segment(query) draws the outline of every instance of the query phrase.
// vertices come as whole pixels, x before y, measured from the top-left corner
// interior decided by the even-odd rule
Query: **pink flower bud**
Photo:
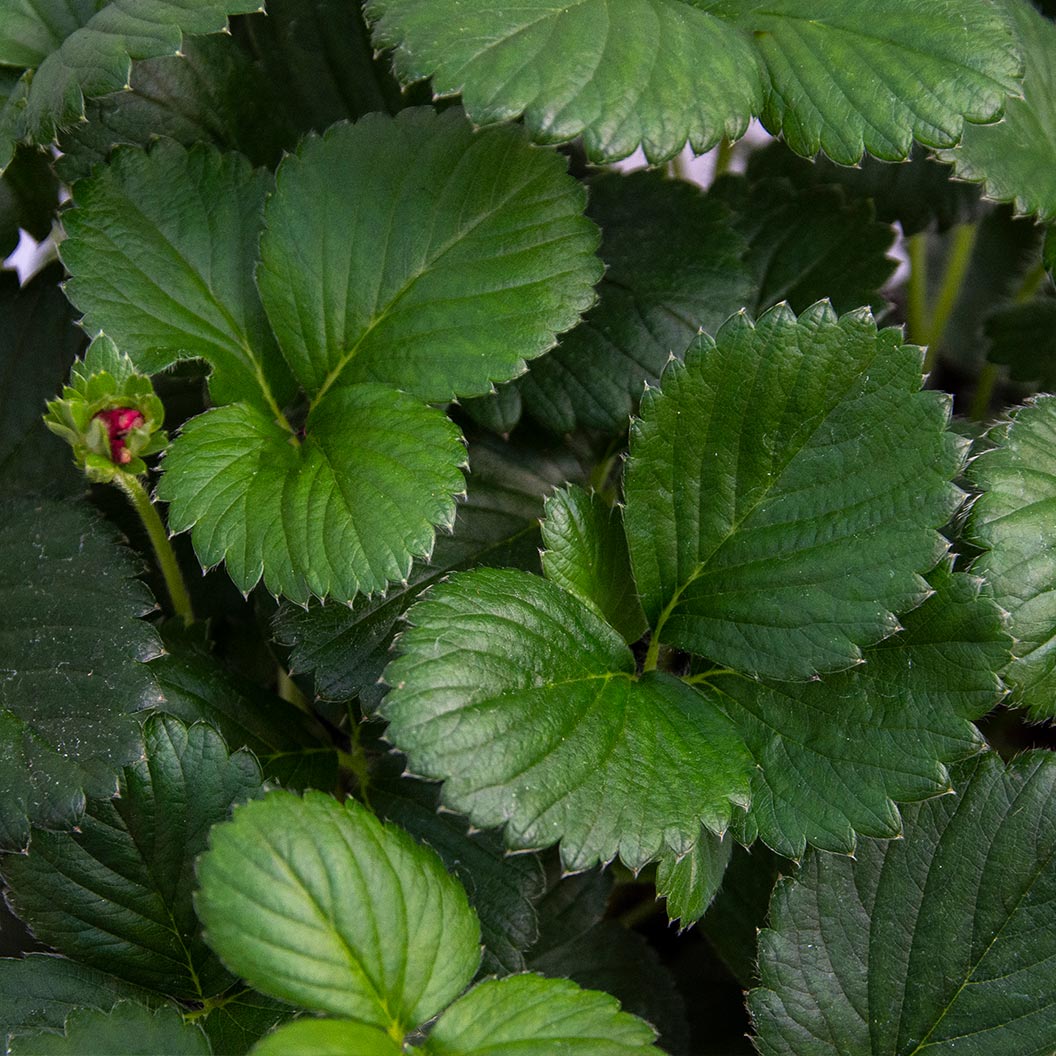
[[[109,438],[112,460],[120,465],[128,464],[132,459],[132,453],[127,449],[125,439],[130,430],[142,424],[145,420],[141,412],[133,408],[113,408],[98,412],[94,417],[103,421],[107,428]]]

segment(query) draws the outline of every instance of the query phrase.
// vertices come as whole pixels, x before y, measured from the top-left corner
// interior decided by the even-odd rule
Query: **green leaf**
[[[573,486],[557,490],[546,502],[542,533],[545,550],[542,555],[542,563],[546,578],[576,597],[597,615],[619,631],[629,644],[638,640],[647,628],[631,571],[621,509],[607,507],[598,495]]]
[[[177,533],[193,527],[192,542],[205,568],[225,560],[233,582],[246,593],[262,578],[268,590],[302,603],[312,594],[348,601],[360,593],[374,593],[410,575],[413,557],[428,555],[434,545],[434,524],[450,525],[454,517],[454,494],[464,486],[460,468],[466,456],[456,427],[440,412],[384,385],[362,384],[337,388],[309,414],[300,445],[266,414],[243,402],[216,409],[189,421],[167,455],[157,496],[170,503],[169,528]]]
[[[30,81],[30,73],[20,75],[20,70],[0,68],[0,174],[7,168],[15,154],[20,115],[24,104]]]
[[[734,226],[750,243],[743,261],[755,276],[755,292],[743,302],[756,315],[781,302],[787,302],[794,311],[804,311],[820,299],[827,298],[838,313],[848,312],[867,304],[877,312],[887,306],[882,292],[897,264],[888,254],[896,234],[891,226],[876,222],[872,203],[863,199],[848,201],[840,187],[824,185],[797,189],[785,179],[767,179],[753,184],[740,177],[725,177],[715,185],[710,195],[726,202],[734,212]]]
[[[799,858],[808,843],[826,850],[853,853],[856,833],[890,838],[901,834],[901,820],[894,801],[915,801],[949,791],[949,777],[944,765],[978,751],[985,742],[970,721],[985,715],[1000,699],[1004,688],[996,673],[1008,659],[1009,639],[1000,610],[982,589],[979,580],[940,566],[930,577],[934,593],[921,607],[903,616],[904,631],[865,652],[862,665],[851,671],[810,683],[758,682],[734,676],[717,676],[708,680],[725,698],[726,709],[755,758],[749,836],[757,832],[768,846],[787,857]]]
[[[252,1051],[252,1056],[360,1056],[400,1056],[405,1050],[387,1034],[378,1028],[351,1021],[327,1019],[318,1020],[302,1019],[281,1028],[261,1041]]]
[[[213,1052],[220,1056],[242,1056],[250,1051],[253,1046],[295,1016],[296,1010],[288,1004],[247,989],[217,1001],[208,1013],[197,1021],[210,1041]]]
[[[123,1002],[108,1012],[91,1009],[77,1009],[67,1018],[65,1035],[44,1034],[13,1039],[9,1051],[11,1056],[157,1056],[163,1052],[166,1056],[211,1056],[212,1050],[205,1036],[197,1026],[185,1024],[179,1011],[171,1005],[154,1010],[129,1002]]]
[[[921,391],[921,349],[903,344],[897,329],[879,331],[867,310],[838,317],[826,303],[818,303],[797,319],[785,305],[769,311],[754,325],[745,314],[732,318],[713,340],[703,335],[682,362],[669,365],[661,390],[648,393],[632,431],[625,522],[637,585],[656,638],[745,672],[799,680],[860,663],[861,650],[898,630],[895,614],[919,604],[928,592],[921,575],[939,561],[947,546],[937,532],[962,502],[961,492],[948,481],[959,471],[964,443],[946,431],[948,397]]]
[[[1030,0],[1002,0],[1001,7],[1008,12],[1024,53],[1026,69],[1021,91],[1006,103],[1003,121],[990,126],[966,126],[963,139],[955,148],[940,152],[940,159],[952,163],[958,179],[982,183],[987,198],[1014,203],[1017,213],[1036,214],[1044,221],[1056,218],[1056,62],[1056,28],[1049,19],[1037,12]]]
[[[253,170],[242,157],[198,146],[189,150],[168,140],[157,143],[149,153],[127,148],[115,152],[109,165],[75,186],[74,208],[63,215],[67,236],[60,253],[71,276],[65,287],[70,300],[84,313],[83,325],[91,332],[103,329],[145,374],[156,373],[182,358],[203,358],[215,368],[210,387],[214,401],[248,400],[267,409],[291,395],[289,376],[277,352],[252,278],[263,221],[263,203],[273,181],[268,173]]]
[[[906,840],[862,843],[855,860],[812,853],[795,881],[779,882],[771,908],[771,929],[760,936],[761,986],[749,999],[763,1056],[834,1056],[838,1053],[957,1053],[963,1056],[1048,1056],[1056,1033],[1056,1011],[1051,1000],[1051,963],[1056,954],[1056,933],[1050,908],[1056,893],[1056,759],[1048,752],[1030,752],[1006,766],[991,752],[963,769],[959,776],[960,795],[932,801],[907,814]]]
[[[233,822],[213,828],[210,850],[200,859],[197,907],[210,943],[229,966],[261,991],[309,1008],[361,1021],[392,1033],[405,1033],[436,1014],[466,986],[479,962],[479,925],[460,885],[445,872],[438,858],[399,829],[382,824],[352,799],[343,804],[321,793],[307,792],[304,799],[279,791],[236,811]]]
[[[554,152],[533,149],[520,129],[505,128],[476,133],[460,111],[404,110],[394,119],[377,113],[309,140],[280,166],[275,194],[268,203],[258,282],[271,323],[294,374],[316,403],[335,383],[381,382],[434,402],[487,392],[492,381],[504,381],[524,371],[524,361],[544,353],[593,301],[593,286],[603,270],[594,256],[598,233],[582,215],[585,199],[581,187],[565,173],[566,161]]]
[[[192,1000],[213,996],[230,985],[230,978],[201,940],[192,902],[195,857],[205,848],[209,827],[227,818],[233,805],[261,793],[261,774],[253,757],[241,752],[230,756],[220,736],[202,723],[189,729],[177,720],[154,717],[144,726],[145,758],[125,769],[117,798],[91,801],[76,833],[58,833],[34,829],[28,854],[2,856],[0,864],[14,909],[38,937],[73,959],[161,993]]]
[[[133,61],[179,52],[184,35],[215,33],[227,30],[227,16],[258,10],[252,0],[119,0],[98,5],[87,0],[19,0],[25,23],[17,23],[0,37],[0,58],[11,64],[12,49],[23,48],[13,64],[38,67],[30,84],[20,132],[41,145],[53,139],[60,128],[72,125],[84,115],[85,99],[120,91],[127,86]]]
[[[475,0],[464,6],[453,0],[373,0],[365,7],[377,47],[395,47],[395,70],[404,84],[432,77],[433,91],[440,96],[460,94],[469,117],[479,125],[521,117],[537,141],[554,143],[581,137],[590,160],[601,162],[625,157],[641,145],[652,164],[669,159],[688,141],[699,155],[723,138],[738,139],[763,102],[760,63],[748,40],[733,27],[680,0],[580,0],[562,5],[534,0],[511,9]]]
[[[909,156],[913,137],[928,147],[951,147],[959,141],[966,124],[998,120],[1008,95],[1019,92],[1023,65],[1015,35],[998,5],[981,0],[848,0],[821,8],[812,0],[694,0],[696,6],[733,20],[752,35],[767,68],[770,83],[761,119],[771,134],[780,133],[794,152],[809,157],[822,150],[838,164],[855,165],[865,151],[883,160],[900,161]]]
[[[454,1004],[439,1019],[421,1049],[426,1056],[484,1056],[504,1049],[525,1056],[552,1056],[556,1052],[583,1053],[592,1056],[619,1056],[654,1049],[655,1032],[646,1022],[620,1011],[619,1003],[611,995],[581,989],[569,980],[546,979],[533,975],[518,975],[481,983]]]
[[[50,156],[42,151],[23,147],[15,155],[13,160],[0,177],[0,259],[8,257],[18,246],[21,229],[33,236],[38,242],[43,241],[50,233],[59,203],[59,186],[52,169]]]
[[[1013,303],[1000,308],[988,317],[985,324],[985,333],[991,344],[987,358],[994,363],[1006,365],[1013,380],[1021,382],[1034,382],[1043,390],[1056,389],[1056,299],[1048,296],[1024,303]]]
[[[587,214],[603,229],[600,255],[607,269],[598,289],[599,302],[550,354],[532,363],[527,374],[515,383],[528,413],[554,433],[570,432],[579,424],[616,433],[626,429],[629,416],[636,411],[644,383],[658,379],[671,355],[681,356],[701,327],[711,332],[753,298],[751,276],[742,260],[747,244],[731,226],[728,208],[687,182],[668,180],[655,172],[640,172],[628,176],[606,175],[591,181]]]
[[[146,662],[158,654],[161,647],[151,626],[137,618],[154,609],[153,598],[135,577],[140,565],[95,514],[81,506],[48,501],[9,500],[0,505],[0,848],[17,850],[25,846],[32,824],[55,829],[74,825],[84,809],[85,796],[110,796],[116,788],[116,772],[139,753],[139,724],[134,713],[157,702],[158,691]]]
[[[1014,411],[1011,420],[991,431],[988,438],[998,446],[980,455],[969,467],[969,479],[982,493],[973,504],[966,529],[968,540],[986,551],[973,563],[972,570],[990,583],[996,600],[1009,614],[1014,658],[1004,675],[1015,691],[1015,699],[1036,718],[1056,717],[1053,690],[1056,685],[1056,536],[1052,513],[1056,498],[1056,464],[1053,453],[1056,436],[1056,396],[1040,396],[1036,401]]]
[[[505,826],[506,843],[513,848],[538,848],[560,841],[564,867],[573,872],[618,856],[634,869],[659,856],[686,854],[700,837],[702,824],[716,833],[727,827],[734,803],[744,806],[748,769],[743,747],[713,702],[671,676],[655,672],[637,679],[633,655],[617,633],[575,597],[547,581],[516,571],[482,569],[459,574],[436,588],[407,614],[410,625],[399,640],[399,654],[384,675],[392,689],[382,707],[392,741],[408,755],[413,772],[446,782],[442,800],[481,827]]]
[[[155,995],[107,974],[58,956],[34,953],[21,958],[0,958],[0,1045],[6,1046],[11,1036],[42,1031],[62,1032],[68,1014],[76,1008],[93,1008],[107,1012],[123,999],[133,999],[141,1005],[159,1001]]]
[[[733,840],[721,839],[704,832],[701,838],[690,852],[681,858],[662,860],[657,869],[656,886],[658,896],[666,899],[668,916],[672,921],[678,919],[683,930],[695,923],[704,915],[719,889],[730,858]]]

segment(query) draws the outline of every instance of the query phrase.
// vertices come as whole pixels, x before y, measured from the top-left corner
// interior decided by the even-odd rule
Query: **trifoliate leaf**
[[[1049,1056],[1056,1036],[1056,1013],[1051,998],[1051,963],[1056,954],[1056,930],[1050,909],[1056,888],[1056,757],[1040,751],[1021,756],[1006,767],[991,753],[960,770],[957,796],[939,798],[907,813],[906,840],[882,842],[862,841],[855,859],[812,853],[794,881],[779,882],[771,908],[771,929],[760,935],[761,988],[751,992],[750,1005],[758,1035],[756,1043],[763,1056],[834,1056],[845,1053],[957,1053],[963,1056]]]
[[[744,749],[713,701],[669,675],[656,672],[637,678],[633,655],[618,634],[575,597],[543,579],[514,571],[482,569],[457,575],[434,590],[407,614],[411,626],[398,640],[400,654],[384,674],[392,689],[382,707],[393,743],[408,755],[413,773],[445,781],[442,800],[481,827],[505,826],[506,842],[514,848],[539,848],[560,841],[563,863],[571,872],[619,857],[633,869],[657,857],[687,854],[700,836],[701,824],[716,832],[727,828],[734,803],[744,806],[748,770]]]
[[[714,340],[702,335],[683,363],[673,362],[664,374],[662,389],[648,393],[632,433],[624,519],[638,588],[656,638],[744,672],[800,680],[860,663],[861,649],[897,631],[895,614],[918,605],[929,592],[922,576],[947,549],[937,530],[960,505],[962,493],[949,482],[961,466],[963,442],[945,431],[949,400],[935,392],[921,392],[921,349],[902,344],[899,330],[878,330],[865,310],[838,317],[822,302],[797,318],[782,305],[753,323],[744,315],[729,320]]]
[[[204,723],[187,728],[176,719],[154,717],[145,726],[145,758],[124,770],[117,798],[91,801],[76,834],[34,830],[28,854],[2,856],[0,866],[15,910],[39,938],[75,960],[168,995],[194,1000],[216,995],[232,981],[202,941],[192,903],[195,857],[205,849],[209,827],[228,818],[232,805],[261,793],[261,775],[256,761],[243,751],[230,756],[220,736]]]
[[[738,139],[762,104],[762,75],[758,57],[747,38],[729,25],[682,0],[580,0],[560,6],[535,0],[512,8],[490,6],[481,0],[460,6],[456,0],[373,0],[365,7],[377,47],[393,47],[396,73],[405,84],[430,77],[438,95],[460,95],[469,117],[479,125],[521,117],[536,139],[552,143],[582,137],[589,158],[600,163],[628,156],[641,144],[653,164],[674,156],[687,141],[702,154],[724,137]]]
[[[383,825],[354,800],[342,804],[322,793],[308,792],[302,800],[289,793],[277,792],[237,810],[233,822],[213,828],[210,849],[199,862],[200,891],[196,903],[209,940],[228,966],[262,991],[300,1005],[376,1026],[397,1036],[430,1019],[458,994],[474,975],[479,961],[479,925],[460,884],[446,873],[438,857],[397,828]]]
[[[978,751],[985,743],[970,721],[988,713],[1004,692],[997,672],[1007,660],[1010,642],[999,608],[981,589],[980,581],[940,566],[929,578],[935,593],[919,608],[903,616],[904,630],[864,654],[865,663],[856,669],[811,683],[763,682],[720,676],[708,681],[726,697],[728,715],[738,725],[759,766],[754,773],[749,832],[786,857],[799,858],[807,845],[850,854],[855,847],[855,833],[890,838],[902,832],[896,801],[916,801],[948,791],[949,777],[944,765]]]
[[[621,633],[627,643],[634,643],[645,631],[647,626],[632,576],[621,510],[607,507],[600,497],[574,485],[555,492],[546,502],[542,533],[545,550],[541,556],[545,576],[553,583],[572,594]]]
[[[986,335],[991,342],[987,358],[992,362],[1009,366],[1009,375],[1016,381],[1037,383],[1039,388],[1047,391],[1056,388],[1056,298],[1049,296],[1024,303],[1007,305],[997,310],[987,318],[985,326]]]
[[[386,1033],[375,1027],[347,1020],[323,1019],[302,1019],[285,1026],[264,1038],[252,1051],[252,1056],[360,1056],[401,1056],[406,1050]]]
[[[213,410],[188,422],[167,455],[157,495],[170,504],[169,528],[176,533],[193,527],[192,540],[201,563],[207,567],[225,560],[233,582],[247,593],[262,578],[268,590],[302,603],[312,594],[348,601],[360,593],[373,593],[409,576],[413,558],[431,552],[436,524],[450,524],[454,517],[454,494],[464,486],[460,467],[466,456],[456,427],[442,413],[384,385],[362,384],[336,388],[309,414],[300,443],[266,414],[242,402]]]
[[[57,829],[75,824],[84,809],[85,796],[106,797],[116,790],[118,769],[138,754],[140,737],[135,713],[158,702],[159,693],[146,662],[160,653],[160,644],[150,625],[136,618],[154,609],[153,598],[135,576],[139,565],[97,516],[82,506],[47,501],[7,500],[0,511],[0,848],[16,850],[26,846],[31,824]]]
[[[110,165],[75,186],[74,209],[63,215],[68,238],[62,243],[61,258],[73,277],[65,284],[68,297],[84,314],[83,324],[89,331],[104,330],[144,373],[156,373],[181,358],[203,358],[215,368],[210,390],[215,401],[247,400],[266,408],[290,396],[289,376],[277,352],[253,280],[265,198],[272,182],[269,174],[254,170],[237,154],[222,155],[201,145],[188,150],[170,141],[161,141],[148,153],[129,148],[116,151]]]
[[[1001,6],[1009,15],[1023,50],[1026,66],[1021,92],[1007,102],[1003,120],[991,126],[966,126],[963,139],[955,148],[940,152],[940,159],[952,163],[958,179],[982,183],[987,198],[1014,203],[1017,213],[1036,214],[1044,221],[1056,217],[1056,51],[1056,28],[1050,20],[1036,11],[1030,0],[1002,0]]]
[[[751,34],[765,63],[770,79],[762,120],[768,130],[783,137],[794,152],[809,157],[822,150],[838,164],[855,165],[865,151],[883,160],[900,161],[909,156],[913,137],[928,147],[951,147],[959,141],[966,123],[996,121],[1009,95],[1019,92],[1023,66],[1016,38],[999,6],[982,0],[846,0],[821,9],[811,0],[694,0],[697,6],[731,20]]]
[[[701,328],[713,332],[729,316],[753,300],[751,276],[742,259],[747,245],[731,225],[727,207],[688,183],[663,179],[658,173],[642,172],[627,176],[607,175],[591,181],[587,214],[602,227],[602,242],[599,252],[607,270],[598,288],[599,302],[550,354],[532,363],[527,374],[514,384],[529,414],[555,433],[564,433],[580,425],[621,433],[639,404],[644,382],[656,382],[672,354],[680,357]]]
[[[178,1009],[170,1005],[153,1010],[137,1003],[123,1002],[108,1012],[92,1009],[77,1009],[67,1018],[64,1035],[44,1034],[13,1039],[9,1049],[10,1056],[159,1056],[211,1056],[212,1050],[207,1039],[198,1026],[185,1023]]]
[[[21,19],[0,33],[0,59],[9,64],[37,66],[28,91],[20,132],[41,145],[53,139],[59,129],[76,123],[84,114],[85,100],[121,90],[127,85],[133,61],[179,52],[184,35],[217,33],[227,29],[227,16],[259,10],[253,0],[191,0],[112,0],[101,5],[83,0],[21,0]],[[21,44],[22,52],[11,57]]]
[[[968,540],[986,551],[971,566],[992,587],[996,601],[1009,612],[1014,658],[1004,674],[1017,700],[1036,718],[1056,716],[1056,534],[1053,511],[1056,506],[1056,465],[1053,454],[1056,441],[1056,396],[1043,396],[1014,412],[1011,421],[994,429],[988,436],[997,446],[981,455],[969,467],[969,479],[982,493],[973,504],[966,529]]]
[[[666,899],[668,918],[679,921],[682,928],[689,927],[703,916],[719,889],[730,858],[733,841],[729,839],[720,839],[709,833],[704,833],[693,849],[680,859],[667,859],[658,864],[656,880],[657,896]]]
[[[654,1049],[655,1032],[647,1023],[623,1012],[615,998],[597,991],[581,990],[574,982],[531,975],[516,975],[479,984],[447,1010],[436,1023],[422,1047],[423,1056],[484,1056],[504,1049],[525,1056],[550,1056],[559,1051],[588,1053],[592,1056],[620,1056]]]
[[[572,327],[594,298],[592,287],[603,271],[595,256],[597,230],[583,217],[584,191],[566,172],[563,157],[533,147],[516,127],[475,132],[460,111],[419,108],[401,112],[395,119],[375,113],[352,125],[338,125],[322,138],[311,138],[279,167],[276,191],[268,203],[258,279],[263,300],[287,361],[305,390],[317,401],[336,383],[382,382],[432,401],[488,392],[491,382],[508,380],[555,343],[555,334]]]

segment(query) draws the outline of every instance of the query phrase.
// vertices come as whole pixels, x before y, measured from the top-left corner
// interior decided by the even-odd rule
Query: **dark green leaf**
[[[205,849],[209,827],[227,818],[233,805],[261,793],[259,766],[247,753],[230,754],[218,734],[204,723],[187,728],[176,719],[153,717],[145,726],[145,759],[125,768],[117,798],[91,801],[75,834],[34,830],[28,854],[2,856],[0,864],[14,908],[40,938],[73,959],[151,989],[192,1001],[216,995],[230,984],[230,978],[201,940],[192,902],[195,857]]]
[[[84,809],[85,796],[108,797],[116,789],[118,769],[137,755],[141,739],[135,713],[158,702],[159,693],[146,662],[160,653],[159,641],[151,627],[137,618],[155,607],[148,591],[135,577],[139,564],[94,513],[79,505],[11,499],[0,505],[0,849],[20,849],[27,843],[31,823],[52,828],[74,825]]]
[[[569,875],[560,870],[551,858],[548,870],[547,890],[537,905],[540,932],[538,940],[529,952],[529,959],[534,960],[561,946],[583,936],[603,919],[614,885],[613,872],[602,867]]]
[[[642,172],[628,176],[606,175],[591,182],[588,215],[602,228],[603,238],[599,252],[607,270],[598,288],[599,302],[576,329],[564,336],[556,349],[531,365],[527,374],[515,384],[529,413],[554,433],[568,432],[579,424],[612,432],[623,432],[640,399],[644,382],[655,382],[672,355],[681,356],[701,327],[713,332],[726,318],[753,300],[751,276],[742,260],[747,244],[731,226],[728,208],[685,182],[666,180],[657,173]]]
[[[400,656],[388,667],[384,678],[393,688],[382,707],[393,743],[408,754],[413,772],[446,782],[442,800],[483,828],[504,825],[507,844],[516,848],[539,848],[560,841],[565,868],[576,871],[618,856],[634,869],[656,857],[686,854],[701,836],[701,825],[720,832],[729,824],[733,803],[743,806],[748,770],[744,749],[713,702],[665,673],[636,677],[634,657],[619,635],[576,598],[545,580],[515,571],[481,569],[459,574],[436,588],[408,614],[410,626],[399,641]]]
[[[812,853],[794,881],[779,882],[771,909],[771,929],[760,936],[761,987],[750,995],[760,1051],[767,1056],[834,1056],[846,1053],[956,1053],[962,1056],[1050,1056],[1056,1034],[1056,1009],[1051,1000],[1051,964],[1056,954],[1056,927],[1050,910],[1056,890],[1056,760],[1050,752],[1032,752],[1006,766],[990,753],[959,771],[960,795],[939,798],[907,813],[906,840],[882,842],[862,841],[855,859]]]
[[[347,1020],[321,1019],[303,1019],[286,1026],[265,1038],[253,1051],[253,1056],[401,1056],[406,1050],[386,1033],[378,1028]]]
[[[703,833],[696,846],[680,860],[667,859],[661,862],[657,870],[656,882],[657,896],[666,899],[668,918],[678,920],[683,929],[693,924],[703,916],[719,889],[730,858],[733,841],[729,839],[720,839],[709,833]]]
[[[352,799],[342,804],[322,793],[308,792],[302,800],[289,793],[277,792],[237,810],[233,822],[213,828],[210,849],[199,862],[200,891],[196,902],[210,942],[231,968],[260,990],[300,1005],[404,1034],[434,1015],[466,987],[479,963],[479,925],[460,885],[445,872],[439,858],[396,827],[383,825]]]
[[[199,1022],[210,1042],[215,1056],[242,1056],[247,1053],[262,1039],[295,1015],[297,1011],[288,1004],[250,990],[244,990],[220,1001]]]
[[[986,335],[990,342],[988,358],[991,362],[1008,366],[1010,375],[1016,382],[1037,382],[1039,388],[1046,390],[1056,389],[1056,298],[1048,296],[1024,303],[1011,304],[999,309],[987,318],[985,326]]]
[[[50,233],[59,202],[59,187],[51,166],[51,158],[45,153],[36,149],[22,148],[0,178],[0,259],[8,257],[18,245],[20,236],[19,228],[24,229],[38,241],[43,241]]]
[[[797,319],[787,307],[774,308],[753,325],[748,316],[733,317],[713,340],[702,335],[683,363],[673,362],[665,373],[662,390],[649,392],[632,431],[625,523],[638,587],[656,638],[746,672],[799,680],[860,663],[861,649],[895,632],[895,614],[919,604],[928,592],[921,575],[939,561],[947,546],[937,531],[960,505],[962,493],[949,482],[961,466],[964,443],[946,431],[949,398],[921,389],[921,349],[902,344],[899,330],[878,330],[865,310],[837,318],[830,306],[820,302]]]

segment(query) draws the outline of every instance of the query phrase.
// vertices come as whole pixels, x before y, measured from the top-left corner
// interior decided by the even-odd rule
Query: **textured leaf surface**
[[[668,918],[679,921],[682,928],[689,927],[703,916],[719,889],[730,858],[733,842],[730,838],[722,840],[705,832],[694,848],[681,859],[662,861],[657,868],[656,887],[658,897],[666,898]]]
[[[304,1019],[287,1025],[267,1037],[252,1050],[254,1056],[376,1056],[400,1056],[405,1050],[387,1034],[378,1028],[351,1021],[326,1019],[319,1020]]]
[[[92,1009],[76,1009],[67,1020],[65,1035],[44,1034],[14,1039],[10,1046],[10,1056],[157,1056],[163,1052],[166,1056],[211,1056],[212,1050],[205,1036],[199,1027],[185,1023],[178,1009],[169,1005],[153,1010],[138,1004],[123,1002],[109,1012]]]
[[[1056,761],[1049,752],[1031,752],[1006,766],[991,753],[960,771],[960,795],[937,799],[907,813],[906,840],[862,843],[855,860],[815,853],[806,860],[796,882],[780,882],[771,909],[771,930],[762,932],[760,943],[762,986],[750,996],[760,1051],[767,1056],[834,1056],[838,1053],[937,1053],[970,1056],[1049,1056],[1056,1033],[1056,1012],[1051,1000],[1051,963],[1056,954],[1056,930],[1050,910],[1056,889]]]
[[[284,353],[300,383],[316,399],[336,383],[381,382],[433,401],[487,392],[492,381],[504,381],[524,371],[524,360],[540,355],[555,343],[555,333],[571,328],[594,299],[592,287],[601,276],[595,228],[583,216],[584,192],[566,173],[561,156],[533,148],[519,129],[505,128],[476,133],[460,112],[420,108],[401,112],[395,119],[377,113],[309,140],[279,168],[276,193],[269,203],[258,280],[267,311]]]
[[[997,120],[1008,95],[1019,92],[1022,63],[1015,37],[998,6],[981,0],[847,0],[821,9],[811,0],[697,0],[695,5],[732,19],[752,34],[768,70],[770,83],[762,119],[769,131],[781,134],[794,152],[809,157],[822,150],[837,163],[855,165],[865,151],[881,159],[896,161],[908,157],[914,137],[929,147],[949,147],[960,139],[964,123]]]
[[[0,509],[0,848],[19,849],[26,844],[31,823],[56,829],[74,824],[84,808],[85,796],[110,796],[116,788],[118,770],[139,751],[139,726],[134,713],[157,702],[158,690],[144,662],[156,656],[161,647],[151,626],[137,619],[154,608],[153,598],[135,576],[139,565],[91,511],[72,504],[8,500]]]
[[[988,198],[1014,203],[1017,212],[1038,215],[1043,221],[1056,218],[1056,29],[1051,20],[1037,12],[1030,0],[1002,0],[1002,7],[1010,13],[1024,52],[1026,67],[1021,96],[1007,101],[1003,121],[992,126],[967,126],[961,144],[940,154],[943,160],[952,162],[958,178],[982,182]]]
[[[634,657],[617,633],[575,597],[545,580],[514,571],[481,570],[459,574],[437,588],[409,612],[410,627],[399,640],[400,655],[387,669],[385,679],[393,688],[382,707],[392,741],[408,754],[413,772],[445,782],[443,801],[482,827],[504,826],[508,845],[521,848],[543,847],[559,841],[565,867],[574,871],[618,856],[633,869],[658,856],[686,854],[700,836],[701,824],[720,832],[729,822],[733,802],[743,805],[748,766],[741,744],[712,701],[664,673],[635,678]]]
[[[772,309],[754,326],[745,315],[729,320],[714,341],[703,335],[682,363],[670,364],[661,390],[649,392],[632,433],[625,520],[633,567],[646,613],[659,639],[746,672],[793,680],[858,664],[862,649],[897,630],[895,614],[919,604],[927,594],[921,575],[939,560],[947,546],[936,531],[961,503],[961,493],[949,481],[962,464],[962,443],[945,431],[949,402],[940,394],[920,391],[921,349],[903,345],[898,330],[878,330],[867,311],[836,317],[829,305],[817,304],[797,319],[786,306]]]
[[[641,145],[652,162],[667,160],[689,140],[697,154],[707,151],[723,136],[738,139],[763,101],[760,63],[747,38],[720,20],[680,0],[576,0],[568,5],[534,0],[509,9],[474,0],[465,6],[449,0],[374,0],[366,6],[377,46],[396,46],[394,64],[401,81],[411,82],[431,77],[435,93],[461,96],[468,114],[478,125],[524,117],[528,129],[542,142],[562,142],[581,135],[589,157],[596,162],[626,157]]]
[[[230,968],[260,990],[302,1006],[404,1033],[436,1014],[464,988],[476,970],[479,959],[479,925],[460,885],[445,872],[437,856],[395,827],[384,826],[354,800],[342,804],[322,793],[308,792],[304,799],[279,791],[237,810],[233,822],[213,828],[210,851],[199,862],[200,892],[196,903],[210,942]]]
[[[545,576],[553,583],[571,593],[622,634],[627,643],[634,643],[646,630],[646,620],[641,608],[632,574],[620,508],[608,508],[598,495],[574,486],[556,491],[547,501],[542,529],[543,541],[546,548],[541,557]]]
[[[700,328],[713,333],[728,316],[753,301],[751,275],[742,260],[747,245],[733,228],[725,205],[684,182],[664,179],[657,172],[642,172],[625,176],[607,175],[591,181],[587,215],[602,227],[601,257],[607,270],[598,288],[599,302],[551,353],[531,364],[528,373],[514,384],[529,414],[555,433],[569,432],[579,425],[621,433],[638,405],[644,383],[657,381],[671,355],[681,356]]]
[[[571,981],[520,975],[480,983],[441,1016],[422,1048],[426,1056],[483,1056],[504,1049],[528,1056],[550,1056],[557,1051],[595,1056],[613,1056],[655,1049],[652,1043],[656,1035],[648,1023],[620,1011],[618,1002],[608,994],[582,990]]]
[[[41,939],[77,961],[166,994],[196,1001],[219,993],[232,981],[201,939],[191,900],[194,883],[194,860],[205,847],[209,827],[227,818],[234,804],[260,794],[261,780],[258,764],[246,753],[229,754],[219,735],[202,723],[188,729],[175,719],[152,718],[144,728],[145,759],[125,768],[117,799],[92,801],[75,834],[34,830],[28,855],[4,855],[0,864],[15,911]]]
[[[1009,612],[1014,658],[1004,674],[1016,692],[1016,698],[1037,718],[1056,716],[1056,521],[1053,516],[1056,505],[1056,396],[1043,396],[1016,411],[1011,422],[989,433],[998,446],[975,459],[969,470],[971,481],[983,492],[973,505],[967,529],[969,539],[986,550],[972,566],[991,585],[997,602]]]
[[[363,384],[333,389],[308,417],[303,442],[294,446],[290,435],[263,412],[242,402],[216,409],[189,421],[168,453],[157,495],[170,504],[169,528],[176,533],[193,527],[192,540],[203,567],[225,560],[230,577],[241,590],[250,591],[262,578],[269,591],[303,603],[312,594],[348,601],[360,593],[375,593],[409,575],[413,558],[431,552],[436,524],[450,524],[454,516],[454,494],[464,487],[460,467],[466,456],[456,427],[438,411],[386,386]]]
[[[1003,689],[996,673],[1007,660],[1010,641],[1000,611],[989,596],[981,595],[979,581],[941,568],[930,577],[935,593],[920,608],[903,616],[904,631],[864,653],[865,663],[853,670],[812,683],[756,682],[738,677],[719,677],[710,681],[726,698],[728,714],[739,727],[756,760],[749,825],[770,846],[787,857],[800,857],[807,843],[828,850],[851,853],[855,845],[855,832],[878,837],[897,836],[902,828],[895,802],[920,800],[949,790],[949,778],[944,764],[978,751],[984,741],[969,720],[983,716],[1000,700]]]

